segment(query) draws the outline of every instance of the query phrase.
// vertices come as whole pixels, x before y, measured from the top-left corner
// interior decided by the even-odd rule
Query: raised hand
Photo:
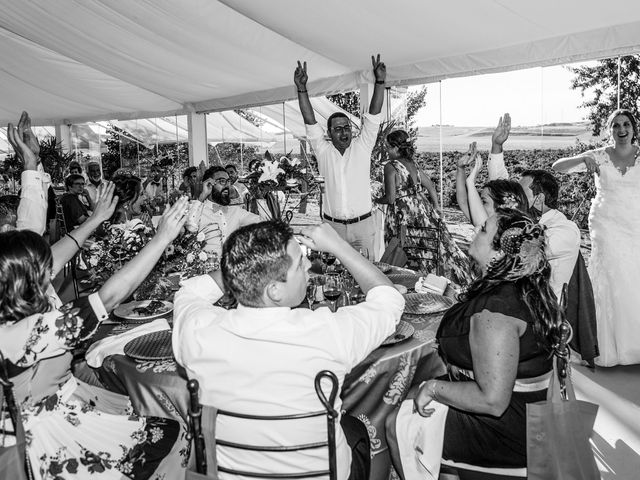
[[[170,208],[166,209],[159,222],[157,230],[156,237],[160,238],[163,242],[169,243],[177,237],[185,223],[187,218],[188,197],[183,196],[172,206]]]
[[[297,61],[297,66],[294,72],[294,82],[298,90],[306,90],[306,86],[308,79],[307,71],[307,67],[306,60],[302,65],[300,61]]]
[[[199,197],[199,200],[202,201],[206,200],[211,195],[213,188],[213,186],[212,179],[209,179],[202,183],[202,191]]]
[[[109,181],[104,183],[98,188],[97,197],[95,205],[95,209],[91,218],[96,220],[100,223],[111,218],[115,210],[118,200],[118,196],[114,196],[115,184]]]
[[[474,156],[475,158],[475,162],[469,174],[467,181],[470,181],[474,183],[477,175],[482,168],[483,164],[483,159],[480,153],[476,152]]]
[[[23,140],[23,141],[35,155],[35,156],[39,158],[40,146],[36,136],[31,127],[31,121],[29,116],[27,112],[23,111],[20,119],[18,123],[18,132]]]
[[[457,167],[464,168],[472,162],[475,158],[477,154],[477,143],[475,142],[470,143],[468,151],[459,157],[457,161]]]
[[[7,127],[7,137],[9,142],[16,153],[17,156],[23,160],[25,170],[36,170],[39,160],[38,154],[32,151],[28,145],[24,142],[23,137],[12,123],[9,123]]]
[[[334,253],[337,251],[344,242],[335,230],[328,223],[324,223],[319,225],[304,228],[300,231],[302,236],[298,237],[302,244],[314,250],[323,252]]]
[[[386,79],[386,65],[380,59],[380,54],[377,54],[377,58],[372,55],[371,59],[373,72],[376,82],[384,82]]]
[[[503,117],[500,118],[497,126],[492,135],[492,145],[502,146],[504,142],[508,139],[510,133],[511,125],[511,119],[509,113],[505,113]]]

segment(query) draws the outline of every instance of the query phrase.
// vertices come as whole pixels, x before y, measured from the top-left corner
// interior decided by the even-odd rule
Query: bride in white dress
[[[595,359],[596,365],[605,366],[640,363],[640,293],[637,288],[640,283],[640,168],[637,164],[640,150],[637,145],[638,135],[637,121],[629,110],[619,109],[610,114],[607,124],[613,145],[583,153],[577,156],[559,159],[553,166],[555,170],[569,173],[586,171],[595,175],[596,195],[592,202],[589,218],[589,224],[592,246],[589,268],[595,298],[600,356]]]

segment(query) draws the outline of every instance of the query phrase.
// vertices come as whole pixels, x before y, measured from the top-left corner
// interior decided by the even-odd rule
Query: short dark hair
[[[287,245],[293,237],[293,231],[287,224],[279,220],[272,220],[249,225],[236,230],[227,239],[222,248],[221,270],[225,285],[234,296],[238,302],[244,305],[257,307],[262,306],[261,298],[266,287],[271,281],[286,281],[288,270],[292,263],[287,251]]]
[[[231,168],[235,171],[237,172],[238,170],[236,165],[232,163],[228,163],[225,167],[224,166],[225,170]]]
[[[74,160],[72,160],[69,164],[68,168],[70,172],[71,169],[78,168],[82,171],[82,167],[80,163],[78,161]]]
[[[73,186],[73,183],[79,180],[84,180],[83,176],[79,174],[69,174],[65,179],[65,185],[67,189],[68,189]]]
[[[125,203],[137,198],[142,190],[142,180],[138,177],[127,173],[121,172],[116,175],[111,179],[114,184],[114,196],[118,197],[117,207],[119,207]],[[112,218],[113,221],[118,215],[117,209]]]
[[[20,197],[16,195],[2,195],[0,198],[0,232],[8,226],[15,228],[17,224],[17,209],[20,201]]]
[[[36,233],[26,230],[17,230],[0,233],[0,269],[3,273],[0,278],[0,325],[9,322],[18,321],[37,313],[45,313],[51,309],[49,298],[46,291],[47,280],[50,274],[52,265],[52,256],[50,247],[42,237]]]
[[[203,182],[211,178],[213,178],[214,174],[218,172],[223,172],[228,175],[225,168],[219,165],[215,165],[217,166],[212,166],[205,170],[202,179]]]
[[[548,208],[557,209],[558,205],[559,185],[557,180],[550,172],[543,170],[532,170],[526,170],[522,172],[521,177],[529,177],[533,179],[530,187],[534,195],[542,193],[545,195],[545,204]]]
[[[183,178],[189,177],[193,174],[191,173],[197,172],[197,168],[195,166],[191,166],[191,167],[186,168],[183,173]]]
[[[334,119],[339,118],[346,118],[349,122],[349,118],[345,113],[341,112],[335,112],[328,117],[327,122],[327,129],[331,131],[332,122]]]

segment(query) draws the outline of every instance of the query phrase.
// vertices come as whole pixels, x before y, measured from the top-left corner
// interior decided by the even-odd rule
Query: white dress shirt
[[[551,268],[550,284],[559,301],[560,301],[563,284],[568,284],[577,260],[581,241],[581,237],[579,229],[573,221],[567,219],[565,215],[556,209],[550,209],[541,216],[538,222],[547,227],[545,234],[547,243],[546,252]],[[489,154],[488,167],[489,180],[501,178],[508,179],[509,175],[505,165],[503,153],[498,154]]]
[[[314,389],[314,378],[319,371],[328,369],[337,375],[341,389],[346,374],[393,333],[404,309],[404,299],[393,287],[379,286],[369,291],[365,303],[344,307],[333,313],[326,307],[313,311],[305,308],[291,309],[287,307],[252,308],[239,305],[237,309],[227,310],[211,305],[223,295],[215,281],[207,275],[185,280],[174,298],[173,350],[177,362],[185,368],[189,377],[199,380],[201,402],[224,410],[257,415],[282,415],[323,410]],[[217,421],[217,436],[227,440],[262,445],[307,443],[326,439],[326,421],[325,417],[294,421],[290,427],[275,430],[272,424],[221,417]],[[229,468],[274,472],[327,469],[327,451],[318,449],[282,454],[245,452],[218,447],[218,461]],[[351,452],[338,422],[336,433],[338,479],[345,480],[349,475]],[[335,408],[341,413],[341,398],[337,396]]]
[[[98,195],[98,190],[100,186],[104,183],[102,179],[99,184],[97,186],[95,185],[89,180],[86,186],[86,190],[93,205],[95,205],[97,201]]]
[[[325,136],[324,129],[317,123],[310,125],[306,125],[306,133],[318,160],[319,173],[325,177],[325,192],[323,196],[323,211],[330,216],[339,219],[351,219],[368,213],[372,210],[370,171],[372,150],[375,144],[381,119],[381,114],[373,115],[366,113],[363,118],[363,123],[360,135],[352,140],[351,144],[342,155]]]
[[[197,220],[198,230],[205,233],[206,245],[205,250],[214,252],[220,255],[222,251],[222,246],[227,237],[234,231],[241,227],[261,221],[260,217],[252,213],[237,205],[222,206],[209,200],[205,200],[199,219]],[[195,199],[193,208],[197,208],[201,202]]]
[[[20,201],[17,210],[17,221],[16,228],[19,230],[30,230],[41,235],[45,232],[46,224],[48,189],[51,183],[50,175],[45,173],[40,164],[37,170],[26,170],[21,173],[21,188]]]

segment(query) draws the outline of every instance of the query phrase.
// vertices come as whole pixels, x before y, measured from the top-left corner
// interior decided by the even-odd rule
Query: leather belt
[[[334,218],[325,213],[323,215],[325,219],[330,221],[332,222],[344,224],[352,224],[364,220],[368,218],[373,214],[370,210],[369,212],[360,216],[354,218],[348,219],[340,219]]]

